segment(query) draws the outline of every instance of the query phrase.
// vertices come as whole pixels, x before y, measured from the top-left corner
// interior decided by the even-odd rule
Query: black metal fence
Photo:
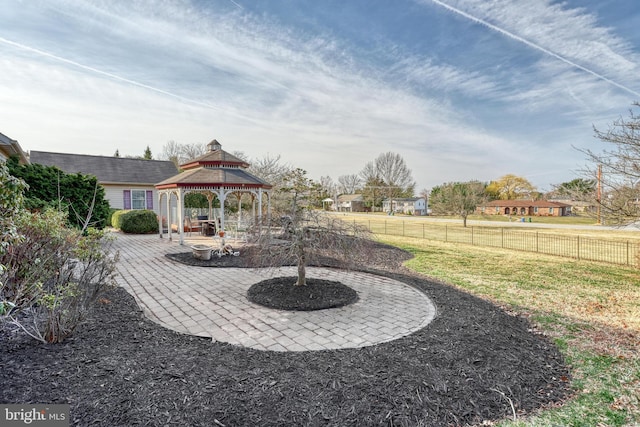
[[[353,220],[365,226],[373,233],[379,234],[411,237],[489,247],[493,247],[538,253],[578,259],[603,262],[621,265],[640,266],[640,241],[604,239],[574,235],[566,235],[556,234],[539,231],[519,230],[503,227],[488,227],[472,226],[466,227],[450,225],[436,225],[418,221],[384,220]]]

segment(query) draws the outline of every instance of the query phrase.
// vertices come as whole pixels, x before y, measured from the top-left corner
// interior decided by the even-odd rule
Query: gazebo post
[[[214,194],[210,191],[208,191],[207,194],[208,206],[209,204],[208,218],[209,220],[213,220],[213,198]]]
[[[179,241],[180,245],[184,245],[184,203],[183,192],[181,188],[177,192],[178,198],[178,225],[179,237],[180,235]]]
[[[162,239],[163,237],[162,217],[162,197],[163,193],[159,191],[158,196],[158,200],[159,214],[158,218],[159,226],[159,238]]]
[[[171,206],[172,191],[166,191],[167,199],[167,217],[168,233],[168,237],[169,241],[172,241],[172,229],[171,224],[172,226],[171,210],[170,206]]]
[[[237,231],[240,225],[242,212],[242,202],[242,193],[238,192],[236,193],[235,193],[238,199],[238,222],[236,230],[236,235],[237,233]]]
[[[220,230],[222,231],[226,231],[225,228],[225,219],[224,206],[226,199],[226,195],[227,195],[223,188],[222,187],[219,194],[218,194],[220,202],[221,209],[220,214]]]

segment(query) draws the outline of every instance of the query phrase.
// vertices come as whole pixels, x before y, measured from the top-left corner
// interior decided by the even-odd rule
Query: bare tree
[[[390,194],[396,197],[403,195],[407,195],[412,196],[415,188],[415,183],[413,179],[411,170],[407,166],[404,160],[399,154],[388,152],[380,155],[375,161],[376,168],[379,176],[390,188]]]
[[[343,175],[338,178],[338,182],[339,186],[338,191],[342,194],[354,194],[361,188],[362,184],[362,180],[359,175],[355,174],[350,174],[348,175]]]
[[[640,118],[631,108],[629,112],[629,118],[625,119],[621,117],[614,121],[605,132],[594,128],[595,136],[612,147],[605,149],[599,154],[588,150],[583,151],[593,164],[584,171],[587,178],[596,181],[597,187],[595,202],[598,206],[599,219],[606,219],[609,223],[620,224],[638,221],[640,213]],[[631,107],[640,107],[640,103],[636,102]]]
[[[162,152],[160,156],[161,159],[168,160],[172,161],[178,170],[181,161],[182,145],[173,140],[169,140],[163,147]]]
[[[170,139],[163,147],[162,153],[159,157],[160,159],[172,161],[178,170],[181,164],[198,157],[206,153],[207,148],[206,144],[192,143],[194,144],[182,144]]]
[[[280,155],[272,156],[268,154],[263,157],[252,159],[250,162],[249,172],[258,177],[273,185],[276,189],[283,184],[284,178],[293,168],[289,165],[282,162]]]
[[[207,144],[203,143],[192,143],[190,144],[184,144],[182,148],[182,156],[183,162],[187,162],[196,158],[206,153],[207,151]]]
[[[426,199],[425,200],[425,207],[426,211],[425,214],[429,215],[430,207],[430,192],[427,188],[423,188],[419,193],[419,197]]]
[[[415,183],[413,180],[411,170],[407,167],[403,158],[398,154],[388,152],[379,155],[374,161],[368,162],[360,173],[361,177],[367,186],[371,186],[374,183],[379,183],[376,193],[384,198],[403,197],[412,197],[415,190]]]
[[[255,254],[250,261],[254,266],[277,268],[292,262],[297,266],[297,281],[292,285],[301,286],[306,285],[306,270],[308,265],[324,258],[332,259],[334,266],[349,269],[366,262],[374,244],[367,229],[360,225],[316,210],[294,208],[295,215],[279,216],[276,222],[277,230],[283,231],[273,234],[274,229],[270,227],[256,227],[258,236]]]
[[[467,227],[467,218],[484,199],[486,185],[478,181],[471,181],[469,182],[460,182],[446,183],[433,188],[430,195],[430,201],[432,210],[435,214],[444,215],[458,215],[462,217],[464,227]]]

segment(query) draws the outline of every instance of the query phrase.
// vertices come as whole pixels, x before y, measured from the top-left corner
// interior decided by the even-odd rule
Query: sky
[[[417,191],[451,181],[490,181],[510,173],[525,177],[542,192],[579,177],[587,161],[583,151],[610,148],[594,137],[594,127],[605,131],[616,119],[628,117],[633,102],[640,101],[640,8],[639,0],[305,0],[95,0],[0,0],[0,132],[19,142],[24,150],[101,155],[141,156],[148,145],[156,159],[167,142],[206,143],[216,138],[227,152],[242,152],[250,159],[281,156],[281,162],[307,170],[310,179],[358,174],[366,164],[386,152],[398,153],[412,171]]]

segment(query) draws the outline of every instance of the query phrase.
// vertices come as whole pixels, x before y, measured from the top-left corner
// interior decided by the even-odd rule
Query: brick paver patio
[[[280,351],[303,351],[348,348],[368,346],[402,337],[422,328],[432,321],[436,314],[435,305],[423,292],[401,282],[375,275],[324,268],[308,268],[307,276],[339,281],[356,290],[359,296],[359,302],[340,308],[302,312],[269,309],[248,301],[246,293],[250,286],[266,278],[281,275],[296,276],[296,267],[285,267],[277,270],[269,269],[194,267],[171,261],[164,254],[190,251],[190,243],[212,243],[210,238],[195,236],[188,238],[183,246],[166,238],[161,239],[156,235],[130,235],[116,233],[117,238],[114,248],[120,251],[118,284],[131,293],[148,318],[164,327],[187,334],[210,337],[214,340],[263,350]]]

